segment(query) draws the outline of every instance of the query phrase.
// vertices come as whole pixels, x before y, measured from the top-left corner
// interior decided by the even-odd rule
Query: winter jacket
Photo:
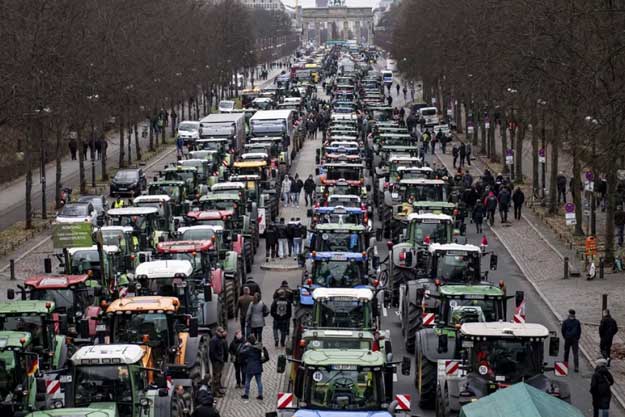
[[[250,328],[259,328],[265,326],[265,316],[268,315],[268,310],[266,305],[261,301],[257,303],[253,303],[249,305],[246,317],[246,322]]]
[[[453,157],[457,157],[459,153],[459,151],[457,147],[455,145],[452,149],[452,155]]]
[[[292,309],[291,304],[286,297],[283,299],[279,298],[274,300],[271,305],[270,313],[274,320],[282,322],[287,322],[290,320],[292,313]]]
[[[489,192],[489,195],[485,198],[484,203],[486,210],[493,211],[497,208],[498,201],[493,192]]]
[[[465,188],[470,188],[473,183],[473,177],[469,174],[465,174],[463,178],[463,184]]]
[[[593,407],[600,409],[609,409],[610,400],[612,395],[610,387],[614,384],[614,380],[611,374],[605,365],[600,365],[595,368],[591,381],[590,393],[592,394],[593,402]]]
[[[516,189],[513,194],[512,196],[512,200],[515,206],[522,206],[525,200],[525,196],[523,192],[519,189]]]
[[[283,180],[281,187],[281,191],[282,193],[286,193],[290,192],[291,186],[291,182],[289,178],[287,177],[286,176]]]
[[[227,353],[225,349],[222,337],[216,335],[211,338],[209,345],[209,357],[212,362],[218,362],[223,364],[226,360],[226,355]]]
[[[310,193],[314,192],[315,188],[316,188],[314,180],[308,178],[304,183],[303,187],[306,193]]]
[[[239,317],[244,318],[246,317],[249,306],[252,302],[253,300],[253,296],[251,295],[246,295],[244,294],[239,297],[238,301]]]
[[[276,230],[276,234],[278,239],[286,239],[287,237],[287,225],[283,224],[277,224],[275,228]]]
[[[507,208],[510,204],[510,193],[507,189],[503,188],[500,192],[498,196],[498,201],[500,208]]]
[[[581,327],[580,323],[577,319],[573,317],[569,317],[562,323],[562,327],[561,329],[563,338],[568,339],[578,340],[581,336]]]
[[[472,214],[472,218],[475,223],[479,224],[483,222],[483,219],[485,215],[484,209],[482,205],[478,204],[476,204],[473,210]]]
[[[557,178],[557,189],[560,191],[565,191],[566,187],[566,177],[562,175],[558,175]]]
[[[263,358],[264,354],[262,345],[257,343],[253,345],[249,343],[245,343],[241,349],[239,354],[241,362],[244,364],[244,371],[246,375],[257,375],[262,373],[263,369],[262,365],[265,358]]]
[[[233,362],[236,364],[240,364],[240,357],[239,357],[241,349],[245,342],[244,338],[238,338],[234,337],[232,341],[230,342],[228,350]]]
[[[618,327],[616,321],[609,315],[608,315],[602,319],[599,326],[599,334],[602,341],[609,342],[610,344],[614,336],[618,331]]]
[[[459,148],[459,154],[462,158],[463,157],[466,155],[466,145],[463,143],[462,143]]]
[[[303,187],[303,183],[301,179],[298,179],[294,181],[294,191],[292,192],[300,193]],[[293,185],[292,188],[293,190]]]

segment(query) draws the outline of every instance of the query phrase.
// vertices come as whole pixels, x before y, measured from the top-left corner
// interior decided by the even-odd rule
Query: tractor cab
[[[193,166],[184,166],[180,165],[170,166],[166,165],[164,171],[159,172],[161,178],[168,181],[182,181],[185,185],[186,191],[186,195],[194,195],[200,183],[198,169]]]
[[[378,329],[379,314],[377,301],[372,290],[367,288],[325,288],[322,287],[314,289],[312,296],[314,302],[310,323],[311,327],[326,328]]]
[[[211,164],[209,160],[203,159],[196,159],[192,158],[190,159],[182,159],[177,162],[177,166],[188,167],[192,167],[196,168],[198,185],[201,184],[205,184],[212,175]]]
[[[368,211],[355,207],[350,207],[336,206],[334,207],[316,207],[312,209],[312,213],[311,228],[315,228],[317,224],[334,224],[357,225],[364,225],[367,233],[372,230],[372,222],[368,215]]]
[[[402,221],[393,223],[397,228],[393,230],[390,236],[391,240],[409,244],[414,249],[425,248],[432,243],[439,243],[443,244],[452,243],[452,239],[455,233],[453,218],[445,214],[439,214],[429,213],[419,214],[411,213],[406,216],[404,215]],[[399,214],[395,217],[400,218]],[[413,207],[407,207],[408,210]]]
[[[312,292],[317,288],[323,287],[332,288],[368,288],[372,287],[376,284],[374,276],[368,276],[368,258],[360,253],[330,252],[313,252],[309,258],[304,272],[299,303],[303,305],[312,305],[313,301],[312,296]]]
[[[309,244],[310,251],[323,252],[353,252],[360,253],[367,252],[369,248],[368,239],[366,235],[366,228],[361,224],[356,225],[352,224],[331,223],[317,224],[313,230]]]
[[[178,181],[156,180],[158,181],[151,182],[148,187],[148,195],[169,195],[172,208],[172,215],[179,216],[188,211],[187,191],[186,186],[184,181]]]
[[[429,255],[426,268],[428,275],[431,279],[437,279],[444,283],[478,283],[486,280],[488,276],[488,271],[485,271],[482,275],[481,260],[484,255],[483,250],[479,247],[469,244],[463,245],[452,243],[445,244],[433,243],[428,248]],[[491,253],[490,269],[495,270],[497,266],[497,256]]]
[[[165,229],[161,229],[162,222],[160,220],[159,208],[150,206],[145,207],[129,207],[113,209],[109,209],[107,213],[109,217],[110,225],[117,226],[128,226],[133,228],[133,241],[138,241],[138,248],[135,248],[135,252],[144,252],[151,253],[152,250],[161,239],[161,237],[166,239],[169,234],[169,228]]]
[[[158,211],[157,225],[158,230],[167,232],[168,234],[172,234],[175,230],[173,215],[172,198],[168,195],[143,195],[135,198],[133,202],[134,207],[155,207]]]
[[[64,253],[66,257],[62,255],[57,256],[66,275],[87,275],[88,279],[84,282],[88,287],[99,288],[103,291],[112,290],[117,287],[118,277],[126,271],[126,262],[117,246],[107,245],[102,246],[102,253],[101,255],[97,244],[89,247],[76,247],[67,249]]]

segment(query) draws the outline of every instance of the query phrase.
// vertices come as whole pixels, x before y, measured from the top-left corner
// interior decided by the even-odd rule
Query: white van
[[[382,73],[382,79],[384,84],[392,84],[393,80],[393,72],[389,70],[383,70]]]
[[[432,127],[440,123],[439,118],[436,107],[423,107],[418,110],[419,121],[422,126],[428,127]]]

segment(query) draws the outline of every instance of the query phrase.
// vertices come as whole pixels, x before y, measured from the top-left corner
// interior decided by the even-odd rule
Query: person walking
[[[312,175],[309,175],[309,176],[304,183],[303,186],[305,194],[305,202],[307,207],[310,204],[311,207],[313,205],[313,201],[314,193],[316,186]]]
[[[457,161],[459,156],[459,150],[457,146],[457,145],[454,144],[452,148],[453,166],[453,168],[456,168]]]
[[[291,218],[286,227],[287,233],[288,255],[288,257],[291,257],[294,252],[293,251],[293,244],[295,235],[296,223],[295,218]]]
[[[292,314],[292,306],[288,299],[284,289],[278,289],[277,294],[277,298],[273,300],[270,310],[270,313],[273,319],[273,332],[275,347],[279,345],[284,348],[286,339],[289,333],[289,325]]]
[[[296,290],[291,289],[289,286],[288,281],[284,280],[283,280],[280,287],[279,287],[274,291],[273,298],[274,300],[278,298],[280,291],[284,292],[288,301],[292,304],[293,303],[296,292]]]
[[[625,224],[625,212],[622,205],[618,205],[616,209],[614,216],[614,224],[617,229],[617,240],[619,246],[623,246],[624,242]]]
[[[246,323],[247,313],[249,306],[252,302],[254,298],[251,294],[250,287],[246,287],[248,286],[242,288],[243,292],[242,295],[239,296],[237,304],[237,311],[240,322],[240,329],[244,337],[246,336],[247,332]]]
[[[278,255],[281,260],[286,257],[288,253],[288,233],[284,218],[280,218],[279,223],[276,229],[276,233],[278,241]]]
[[[404,99],[407,100],[407,94],[408,90],[406,86],[407,85],[404,85],[403,90]]]
[[[592,396],[593,413],[593,417],[609,417],[609,407],[612,395],[611,391],[611,387],[614,383],[613,377],[607,367],[607,361],[603,358],[597,360],[595,369],[591,379],[590,392]]]
[[[472,219],[476,227],[476,233],[483,233],[483,228],[482,228],[484,216],[485,214],[485,210],[483,205],[479,203],[479,199],[478,201],[475,205],[472,212]]]
[[[184,141],[182,137],[178,136],[176,139],[176,145],[177,159],[179,160],[183,158],[183,153]]]
[[[71,158],[72,160],[76,160],[77,152],[78,148],[78,144],[75,138],[72,137],[69,141],[68,145],[69,147]]]
[[[396,95],[399,97],[401,87],[399,83],[397,83],[396,86]]]
[[[465,144],[466,162],[468,166],[471,166],[471,162],[472,146],[470,142],[468,142]]]
[[[275,227],[273,223],[269,223],[265,231],[265,238],[266,258],[266,262],[270,262],[272,260],[276,257],[276,249],[277,239]]]
[[[281,188],[282,198],[284,206],[285,207],[289,207],[289,195],[291,188],[291,181],[289,176],[285,175],[284,179],[282,181]]]
[[[464,167],[465,160],[466,156],[466,147],[465,143],[461,143],[458,151],[459,153],[459,165],[460,167]]]
[[[251,333],[250,334],[254,335],[257,341],[262,344],[262,332],[265,325],[265,317],[269,314],[269,310],[263,302],[259,293],[255,293],[254,296],[254,301],[249,305],[247,313],[246,320],[247,328],[249,328]]]
[[[392,96],[390,94],[387,98],[387,102],[388,106],[392,106],[393,100]]]
[[[603,358],[607,360],[607,366],[609,367],[611,363],[611,350],[613,338],[618,331],[618,326],[616,322],[612,317],[609,310],[605,309],[602,314],[603,314],[602,319],[599,326],[600,344],[600,351]]]
[[[497,197],[495,195],[492,191],[490,191],[484,201],[484,205],[488,220],[491,226],[494,224],[494,218],[498,203]]]
[[[514,207],[514,216],[515,220],[520,220],[521,218],[521,214],[523,205],[525,200],[525,196],[523,192],[520,187],[517,187],[514,192],[512,196],[512,199]]]
[[[575,310],[571,309],[570,308],[568,318],[562,323],[561,332],[565,341],[564,352],[564,362],[568,364],[569,356],[571,350],[573,351],[574,367],[574,372],[579,372],[579,340],[581,336],[581,323],[576,319]]]
[[[511,197],[510,193],[507,187],[503,187],[499,193],[498,198],[498,202],[500,215],[501,223],[507,223],[508,221],[507,217],[510,203]]]
[[[214,407],[214,398],[212,394],[209,389],[207,381],[204,380],[197,393],[196,400],[197,405],[194,409],[190,417],[220,417],[219,413]]]
[[[229,345],[228,351],[235,370],[236,388],[241,388],[245,381],[245,375],[243,371],[243,365],[241,361],[240,354],[241,349],[245,342],[242,332],[240,330],[235,332],[235,334],[232,340]]]
[[[299,255],[301,254],[302,250],[303,233],[305,233],[306,229],[301,222],[301,218],[296,218],[295,222],[293,240],[293,255],[297,261]]]
[[[222,376],[223,370],[227,357],[227,352],[224,341],[228,333],[221,327],[217,327],[214,334],[209,343],[209,358],[211,362],[212,372],[211,388],[214,396],[219,398],[224,396],[225,392],[225,389],[222,384]]]
[[[245,379],[244,394],[240,397],[245,400],[249,399],[250,388],[252,379],[255,379],[257,387],[258,396],[256,398],[259,400],[263,400],[263,389],[262,380],[263,364],[269,360],[268,352],[256,338],[253,334],[247,337],[247,341],[241,349],[240,356],[242,361],[245,365]]]
[[[567,181],[562,171],[561,170],[559,174],[557,177],[556,181],[557,187],[558,203],[559,205],[561,201],[566,204],[566,185]]]
[[[296,174],[294,179],[292,180],[291,191],[291,201],[296,208],[299,208],[299,199],[301,190],[303,187],[303,183],[298,174]]]

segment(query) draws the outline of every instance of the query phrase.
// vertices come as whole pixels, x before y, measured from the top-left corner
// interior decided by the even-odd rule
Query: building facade
[[[281,0],[240,0],[243,4],[249,7],[261,8],[272,11],[284,11],[285,9],[284,5],[283,5]]]
[[[328,7],[308,8],[304,8],[301,12],[302,40],[308,42],[314,42],[318,45],[330,40],[355,40],[361,44],[373,44],[373,12],[371,8],[363,7],[347,7],[343,1],[339,0],[329,0]]]

